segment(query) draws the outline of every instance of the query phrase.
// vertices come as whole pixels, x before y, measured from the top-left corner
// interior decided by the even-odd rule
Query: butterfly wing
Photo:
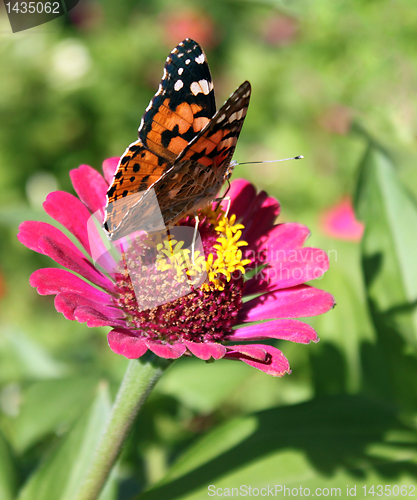
[[[246,115],[250,99],[251,91],[250,83],[246,81],[237,89],[215,115],[209,123],[200,133],[184,150],[177,158],[172,168],[163,175],[153,186],[161,208],[165,224],[173,224],[187,214],[195,211],[213,200],[225,182],[231,176],[233,168],[231,161]]]
[[[212,80],[205,54],[199,45],[191,39],[186,39],[173,49],[167,59],[159,88],[142,118],[139,130],[139,140],[129,146],[121,158],[107,195],[106,216],[104,226],[111,236],[123,218],[137,201],[139,197],[130,195],[145,191],[159,179],[173,164],[177,156],[188,144],[208,123],[215,112],[215,101]],[[123,203],[119,202],[123,197]]]
[[[251,92],[251,84],[246,80],[229,98],[199,135],[193,140],[189,144],[176,159],[174,166],[188,160],[212,168],[215,172],[217,178],[222,182],[228,168],[236,146],[238,138],[242,128],[249,104]]]
[[[138,200],[136,196],[130,196],[145,191],[152,185],[173,165],[164,159],[156,155],[143,146],[142,142],[139,140],[129,146],[120,160],[110,188],[107,192],[107,201],[104,228],[111,234],[113,233],[124,217]]]
[[[189,143],[207,124],[215,113],[216,109],[213,85],[209,67],[204,52],[197,42],[187,38],[174,48],[166,60],[163,76],[158,90],[143,115],[139,130],[139,137],[144,145],[152,152],[168,160],[177,157],[186,147]]]
[[[174,224],[187,214],[196,210],[212,200],[223,184],[231,174],[232,169],[230,163],[247,112],[251,91],[250,82],[244,82],[232,95],[214,116],[206,126],[188,145],[177,158],[173,166],[160,177],[150,188],[147,193],[152,189],[155,193],[164,224]],[[120,238],[140,228],[142,229],[152,226],[148,222],[156,219],[156,215],[151,213],[149,206],[143,195],[124,216],[120,224],[112,234],[112,239]]]

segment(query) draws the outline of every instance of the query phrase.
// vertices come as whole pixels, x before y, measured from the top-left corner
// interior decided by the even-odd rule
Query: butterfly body
[[[168,57],[164,69],[164,75],[157,92],[147,108],[139,128],[139,139],[130,145],[122,156],[107,195],[106,217],[104,227],[113,241],[139,229],[152,230],[155,218],[155,196],[164,225],[173,225],[187,214],[195,212],[213,200],[232,172],[231,160],[249,103],[251,88],[249,82],[244,82],[216,113],[214,93],[210,72],[205,56],[200,46],[192,40],[186,39],[177,46]]]

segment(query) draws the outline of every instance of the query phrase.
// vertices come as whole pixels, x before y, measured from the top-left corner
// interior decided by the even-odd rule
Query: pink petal
[[[324,233],[332,238],[353,241],[360,241],[362,237],[364,229],[364,224],[356,219],[351,199],[350,197],[346,197],[337,204],[324,212],[321,218],[321,227]]]
[[[105,304],[111,304],[110,296],[106,293],[95,288],[77,276],[65,270],[57,268],[46,268],[35,271],[30,278],[30,285],[38,290],[39,295],[53,295],[62,292],[73,292],[90,298],[91,300]]]
[[[250,247],[254,245],[261,236],[265,234],[268,230],[272,228],[275,221],[280,211],[280,206],[277,200],[267,195],[263,190],[255,198],[242,219],[241,222],[245,227],[242,233],[242,239],[248,243]]]
[[[143,337],[136,336],[131,331],[120,328],[117,328],[109,332],[108,337],[108,342],[111,350],[117,354],[123,355],[128,359],[137,359],[147,352],[148,348]]]
[[[66,319],[72,320],[76,320],[74,313],[77,308],[83,306],[87,306],[92,308],[96,311],[111,319],[118,319],[126,317],[122,310],[99,303],[89,299],[82,295],[68,292],[60,292],[55,298],[54,305],[55,303],[56,310],[64,315]]]
[[[220,359],[224,356],[226,352],[226,348],[222,344],[214,343],[199,343],[188,341],[183,341],[183,342],[191,353],[197,357],[204,360],[209,360],[211,357],[215,359]]]
[[[250,322],[278,318],[307,317],[322,314],[334,307],[334,299],[332,295],[322,290],[305,285],[300,285],[290,288],[276,291],[265,294],[244,303],[238,315],[238,321]]]
[[[102,209],[106,203],[106,196],[108,185],[99,173],[88,165],[81,165],[78,169],[74,169],[70,173],[71,180],[75,190],[81,200],[91,213],[94,213]]]
[[[19,232],[17,237],[20,242],[32,250],[39,253],[44,253],[39,245],[40,239],[42,237],[47,237],[53,240],[58,245],[64,245],[74,253],[83,258],[84,256],[81,251],[58,229],[47,223],[35,221],[26,221],[19,225]]]
[[[267,353],[263,346],[247,345],[234,345],[230,347],[233,351],[244,355],[249,357],[249,358],[264,362],[268,358]]]
[[[104,161],[102,165],[103,174],[106,181],[109,185],[112,183],[114,175],[116,171],[120,158],[118,157],[113,157],[105,160]]]
[[[172,345],[168,344],[163,344],[147,339],[145,342],[149,349],[155,354],[160,357],[168,359],[176,359],[180,357],[184,354],[186,350],[186,346],[184,344],[176,343]]]
[[[275,226],[264,235],[260,241],[258,240],[257,248],[260,251],[264,250],[265,260],[268,261],[273,258],[277,251],[282,250],[288,250],[301,248],[310,235],[309,229],[304,225],[296,223],[282,223]]]
[[[79,306],[74,312],[74,316],[77,321],[81,323],[87,323],[87,327],[111,326],[116,327],[126,327],[126,321],[122,320],[115,319],[111,319],[106,316],[95,309],[91,307],[87,306]]]
[[[74,196],[68,193],[61,191],[57,191],[49,194],[43,204],[43,207],[48,214],[72,233],[80,242],[91,256],[88,234],[87,231],[87,223],[90,216],[90,213],[84,205]]]
[[[311,341],[318,342],[317,332],[309,325],[300,321],[289,319],[279,319],[281,320],[270,321],[233,330],[233,332],[227,339],[231,341],[245,341],[264,340],[269,338],[276,339],[281,339],[294,342],[306,344],[310,343]]]
[[[307,247],[289,250],[279,250],[269,254],[271,259],[268,262],[268,267],[259,271],[252,279],[248,281],[245,290],[246,295],[266,292],[291,287],[319,278],[328,270],[329,264],[329,260],[327,254],[323,250],[315,248]]]
[[[231,182],[231,187],[227,195],[231,200],[229,214],[235,214],[238,221],[246,212],[252,201],[256,196],[256,190],[254,186],[246,180],[242,179],[238,179]],[[226,206],[223,203],[222,206]]]
[[[71,247],[62,243],[58,243],[53,239],[43,235],[39,240],[39,248],[42,254],[47,255],[60,265],[75,272],[100,287],[110,291],[114,291],[114,286],[112,282],[98,271],[82,254],[73,251]]]
[[[115,258],[112,254],[112,250],[119,254],[118,261],[121,261],[122,249],[111,244],[108,240],[103,228],[96,223],[100,221],[102,214],[99,212],[92,216],[90,218],[87,225],[88,236],[90,247],[90,254],[96,267],[104,269],[108,274],[113,275],[120,271],[119,262],[116,262]]]
[[[225,358],[241,360],[247,364],[273,376],[282,376],[286,373],[290,374],[291,372],[288,361],[282,353],[282,352],[274,347],[266,345],[255,345],[255,346],[260,348],[267,352],[269,356],[265,362],[258,361],[232,350],[225,355]],[[229,349],[234,349],[234,345]]]

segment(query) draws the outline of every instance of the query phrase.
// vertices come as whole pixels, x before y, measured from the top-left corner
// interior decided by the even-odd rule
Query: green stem
[[[94,459],[80,488],[74,500],[96,500],[100,493],[121,451],[125,441],[128,436],[137,415],[142,405],[159,379],[172,361],[160,358],[149,352],[138,360],[131,360],[129,364],[116,398],[106,429],[96,451]]]

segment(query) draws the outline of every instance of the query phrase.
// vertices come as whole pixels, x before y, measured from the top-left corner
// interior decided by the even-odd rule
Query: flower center
[[[123,255],[123,270],[116,278],[119,295],[116,300],[117,306],[122,308],[127,314],[132,327],[139,330],[150,338],[170,342],[182,339],[196,342],[213,341],[220,341],[230,333],[242,304],[245,266],[250,263],[250,259],[243,259],[240,247],[248,244],[240,239],[243,226],[236,223],[236,218],[233,214],[229,220],[221,209],[215,211],[207,208],[199,212],[199,220],[198,231],[201,238],[201,244],[193,249],[190,240],[187,245],[177,237],[184,229],[192,237],[195,225],[194,217],[187,216],[167,234],[156,233],[138,238]]]

